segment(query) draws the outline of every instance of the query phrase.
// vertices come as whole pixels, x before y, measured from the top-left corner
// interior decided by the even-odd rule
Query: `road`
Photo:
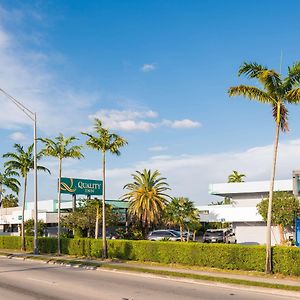
[[[242,299],[250,300],[257,299],[271,300],[288,299],[295,299],[295,297],[279,296],[279,291],[274,294],[269,294],[262,291],[254,291],[231,287],[220,286],[215,283],[211,284],[204,282],[188,282],[136,273],[116,272],[109,270],[88,270],[77,268],[72,268],[64,266],[52,265],[39,262],[25,261],[4,258],[0,258],[0,300],[30,300],[34,299],[53,300],[76,300],[80,299],[89,300],[156,300],[169,299],[174,300],[207,299],[211,300]]]

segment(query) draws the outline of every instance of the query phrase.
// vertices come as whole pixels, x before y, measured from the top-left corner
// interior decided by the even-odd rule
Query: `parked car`
[[[233,233],[231,229],[207,229],[203,237],[203,242],[208,243],[229,243],[227,244],[233,243],[237,243],[236,236],[235,238],[235,233]]]
[[[187,241],[188,234],[189,236],[189,240],[192,241],[193,239],[193,234],[190,233],[190,235],[187,231],[183,231],[182,234],[184,242],[185,241]],[[178,230],[169,229],[171,230],[168,230],[174,232],[180,236],[180,231]]]
[[[180,235],[177,231],[173,230],[155,230],[151,232],[150,233],[148,236],[148,240],[154,241],[165,240],[176,241],[180,241]]]

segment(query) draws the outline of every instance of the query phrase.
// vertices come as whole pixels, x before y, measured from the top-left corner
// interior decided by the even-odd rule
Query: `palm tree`
[[[239,75],[245,75],[250,79],[254,78],[262,85],[262,89],[254,86],[241,85],[229,88],[228,92],[230,96],[243,96],[251,100],[255,100],[261,103],[268,104],[271,106],[273,115],[275,122],[275,131],[274,150],[271,175],[269,194],[266,243],[266,273],[272,273],[271,242],[271,227],[272,201],[274,186],[278,144],[280,130],[284,132],[288,130],[288,111],[286,105],[289,104],[298,104],[300,101],[300,90],[299,86],[300,80],[300,62],[295,63],[293,66],[288,68],[288,75],[284,78],[274,70],[258,64],[256,63],[245,63],[239,69]]]
[[[26,199],[27,185],[27,179],[29,171],[34,169],[34,162],[33,149],[34,145],[32,144],[26,149],[18,143],[14,145],[15,152],[9,152],[3,155],[4,159],[5,158],[11,159],[4,163],[4,167],[5,166],[9,172],[15,172],[14,175],[19,174],[23,177],[23,186],[24,190],[23,194],[22,213],[22,224],[21,228],[22,244],[22,250],[25,250],[25,241],[24,220],[24,216]],[[38,165],[37,170],[48,172],[50,175],[50,171],[46,167]],[[37,160],[41,159],[42,155],[41,153],[38,153]]]
[[[102,123],[99,119],[95,118],[94,131],[95,129],[96,136],[88,133],[81,133],[89,138],[86,142],[86,145],[91,148],[98,151],[102,151],[102,171],[103,187],[102,210],[102,238],[103,242],[102,251],[102,258],[107,258],[107,252],[106,229],[105,202],[105,193],[106,191],[105,178],[106,152],[119,156],[121,154],[119,149],[129,143],[122,137],[116,134],[112,133],[107,129],[103,128]],[[95,231],[95,238],[98,238],[99,224],[99,210],[98,208],[97,213]]]
[[[194,203],[187,198],[183,197],[175,197],[171,201],[166,208],[165,213],[165,219],[172,225],[179,225],[180,230],[180,234],[181,242],[183,239],[183,229],[184,225],[190,221],[195,219],[197,209],[194,207]]]
[[[20,183],[17,178],[11,177],[14,176],[18,177],[19,176],[18,172],[6,169],[2,174],[0,171],[0,208],[2,205],[2,201],[3,191],[3,186],[5,186],[10,189],[17,194],[19,193]]]
[[[18,205],[18,199],[15,195],[11,194],[7,195],[3,198],[1,205],[1,207],[6,208],[13,207],[17,207]]]
[[[239,183],[244,182],[244,179],[243,178],[247,176],[245,174],[241,174],[234,170],[228,177],[228,183]]]
[[[58,216],[58,229],[57,233],[58,241],[58,246],[57,250],[59,255],[61,254],[60,231],[60,221],[61,213],[60,215],[61,203],[61,194],[60,189],[61,183],[62,167],[62,163],[63,159],[68,158],[79,159],[83,157],[81,150],[82,146],[74,145],[70,145],[78,139],[73,136],[69,137],[65,137],[60,132],[59,136],[55,137],[53,140],[48,138],[40,138],[39,140],[43,142],[44,146],[42,151],[43,155],[58,158]]]
[[[149,170],[144,169],[143,172],[136,171],[136,174],[132,174],[133,179],[133,183],[129,183],[124,186],[124,188],[130,191],[122,196],[123,200],[130,200],[128,212],[140,222],[141,222],[144,237],[146,236],[148,228],[153,224],[157,224],[162,215],[162,213],[168,203],[167,198],[171,197],[164,192],[170,189],[165,181],[167,179],[159,176],[161,175],[156,169],[153,173]]]

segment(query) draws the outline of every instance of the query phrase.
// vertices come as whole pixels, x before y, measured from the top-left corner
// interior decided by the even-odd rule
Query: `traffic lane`
[[[208,299],[212,300],[217,299],[269,299],[291,299],[290,297],[286,297],[238,289],[230,287],[220,287],[215,284],[201,283],[184,282],[177,280],[146,275],[120,272],[114,272],[106,270],[94,271],[47,264],[37,262],[13,260],[2,258],[0,260],[0,291],[15,293],[15,295],[8,298],[14,300],[22,298],[16,298],[23,295],[30,299],[57,299],[62,300],[75,299],[124,300],[122,299],[141,300],[156,299],[156,300],[173,298],[171,300],[188,299]]]

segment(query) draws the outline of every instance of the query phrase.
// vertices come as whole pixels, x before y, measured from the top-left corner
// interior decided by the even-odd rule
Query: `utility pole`
[[[34,112],[30,110],[20,102],[13,97],[5,91],[4,90],[0,88],[0,92],[3,94],[12,102],[29,118],[33,121],[33,129],[34,151],[34,254],[38,254],[39,253],[38,248],[38,225],[37,227],[38,221],[38,195],[37,190],[38,192],[37,183],[37,119],[36,112]]]

